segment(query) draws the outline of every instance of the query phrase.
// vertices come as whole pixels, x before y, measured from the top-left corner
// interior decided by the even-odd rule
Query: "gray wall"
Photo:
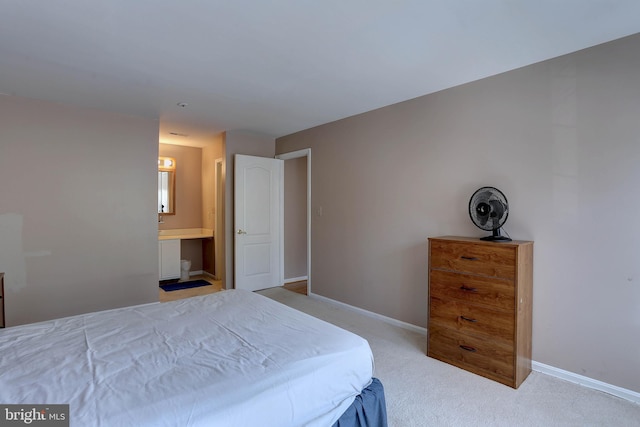
[[[311,147],[313,151],[312,180],[312,292],[423,327],[427,326],[427,237],[442,235],[483,236],[470,220],[467,211],[470,194],[483,185],[498,186],[510,200],[510,215],[505,229],[513,238],[534,240],[533,360],[638,392],[640,391],[640,255],[639,199],[640,173],[640,34],[627,38],[280,138],[276,140],[278,153]]]
[[[156,121],[10,96],[0,96],[0,270],[5,272],[6,321],[9,326],[117,307],[158,301],[158,258],[156,198],[157,190],[158,125]]]

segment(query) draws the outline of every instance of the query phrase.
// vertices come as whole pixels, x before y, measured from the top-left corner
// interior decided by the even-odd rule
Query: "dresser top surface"
[[[471,243],[483,245],[500,246],[513,246],[532,245],[533,241],[520,240],[502,241],[490,241],[482,240],[478,238],[459,236],[440,236],[436,237],[429,237],[428,240],[454,241]]]

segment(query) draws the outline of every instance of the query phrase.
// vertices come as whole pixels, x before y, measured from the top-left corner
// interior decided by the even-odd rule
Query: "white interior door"
[[[235,182],[234,187],[235,211],[234,215],[235,233],[235,288],[253,291],[282,285],[283,227],[282,209],[283,205],[283,160],[242,155],[235,155]]]

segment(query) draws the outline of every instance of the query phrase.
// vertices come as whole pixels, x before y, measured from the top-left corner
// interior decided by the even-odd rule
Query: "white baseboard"
[[[201,274],[208,277],[212,278],[214,280],[219,280],[217,276],[206,271],[202,270],[202,272],[198,274]]]
[[[301,281],[305,281],[308,280],[308,276],[301,276],[301,277],[285,279],[284,282],[284,284],[292,283]]]
[[[538,362],[532,360],[532,369],[535,371],[562,379],[574,383],[593,389],[597,390],[640,404],[640,393],[610,384],[571,372]]]
[[[329,303],[334,304],[359,313],[369,317],[375,318],[387,322],[387,323],[425,335],[427,334],[427,329],[405,322],[363,309],[338,301],[316,294],[310,293],[309,296]]]
[[[600,391],[640,404],[640,393],[577,374],[535,361],[532,361],[532,370],[580,385],[589,388]],[[359,313],[374,318],[381,320],[393,325],[425,335],[427,334],[427,329],[366,310],[338,301],[316,294],[310,293],[309,296]]]
[[[200,275],[209,277],[214,280],[220,280],[217,276],[208,272],[204,270],[199,270],[195,271],[190,271],[189,275],[192,276],[198,276]]]

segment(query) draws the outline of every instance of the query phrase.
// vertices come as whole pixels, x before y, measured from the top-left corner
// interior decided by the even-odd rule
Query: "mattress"
[[[71,426],[254,426],[331,426],[371,381],[373,370],[373,357],[367,341],[354,334],[257,294],[240,290],[229,290],[214,294],[166,303],[158,303],[87,314],[0,330],[0,402],[24,404],[69,404]]]

